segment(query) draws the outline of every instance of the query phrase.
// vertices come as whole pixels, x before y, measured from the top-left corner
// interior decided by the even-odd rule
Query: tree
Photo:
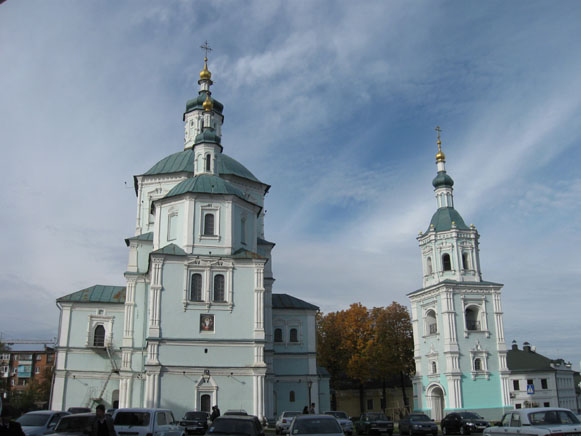
[[[383,400],[386,405],[385,378],[399,376],[405,407],[409,405],[405,390],[405,376],[414,372],[413,345],[413,333],[410,315],[406,307],[396,302],[392,302],[390,306],[383,308],[374,308],[371,312],[374,328],[374,339],[368,354],[373,356],[374,368],[374,373],[383,383]]]

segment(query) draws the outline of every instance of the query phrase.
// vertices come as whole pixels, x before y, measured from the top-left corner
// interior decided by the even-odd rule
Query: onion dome
[[[212,111],[213,107],[213,104],[211,98],[210,100],[210,95],[208,92],[206,95],[206,98],[202,105],[204,111],[208,112]]]
[[[447,171],[440,171],[436,174],[438,175],[433,179],[432,184],[436,189],[440,187],[452,187],[454,183],[453,179],[445,172]]]
[[[461,230],[469,230],[469,227],[465,223],[463,219],[456,209],[452,207],[442,207],[437,210],[434,214],[431,220],[430,225],[426,233],[430,231],[434,231],[439,232],[451,230],[453,228]]]
[[[200,80],[210,80],[211,78],[211,73],[208,69],[207,64],[207,57],[205,57],[204,62],[204,67],[202,71],[200,73]]]
[[[220,144],[221,140],[220,136],[216,135],[214,129],[207,128],[195,137],[194,145],[202,143],[211,143]]]
[[[197,109],[204,109],[203,105],[207,98],[206,92],[203,91],[195,98],[187,101],[186,106],[185,114]],[[212,109],[217,113],[222,114],[224,107],[222,103],[210,96],[209,98],[212,103]]]

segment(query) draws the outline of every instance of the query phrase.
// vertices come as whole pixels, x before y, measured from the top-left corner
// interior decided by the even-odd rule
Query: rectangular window
[[[544,402],[543,408],[544,407],[550,407],[550,402]]]
[[[522,405],[520,404],[515,404],[515,408],[517,409],[521,409]]]
[[[519,384],[519,380],[513,380],[513,389],[516,391],[520,390]]]
[[[173,213],[168,216],[168,227],[167,240],[169,241],[174,240],[176,239],[177,229],[177,213]]]
[[[53,361],[54,356],[51,354],[49,355],[47,355],[47,362],[49,363]]]
[[[37,367],[35,369],[35,374],[39,374],[40,373],[40,369],[41,368]]]
[[[373,410],[374,406],[373,401],[373,399],[368,399],[367,402],[367,409],[369,410]]]
[[[547,379],[541,379],[541,388],[544,389],[548,389],[548,384]]]

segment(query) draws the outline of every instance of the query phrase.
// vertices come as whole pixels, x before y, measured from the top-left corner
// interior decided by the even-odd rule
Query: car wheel
[[[469,435],[470,433],[469,429],[463,426],[461,426],[460,429],[460,434],[463,435]]]
[[[447,435],[449,434],[447,430],[446,426],[442,425],[442,433],[443,435]]]
[[[436,431],[431,434],[434,436],[438,436],[438,432]]]
[[[280,429],[278,428],[276,428],[275,432],[278,436],[280,433]]]

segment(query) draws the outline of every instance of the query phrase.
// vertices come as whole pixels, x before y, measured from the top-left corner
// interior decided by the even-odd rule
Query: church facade
[[[222,152],[223,105],[211,96],[212,81],[206,60],[200,75],[198,96],[186,103],[184,149],[162,159],[146,172],[134,177],[137,205],[135,236],[126,239],[129,257],[124,286],[94,286],[59,298],[60,318],[56,364],[51,409],[63,411],[72,406],[143,407],[163,407],[173,410],[178,419],[186,410],[208,410],[217,403],[221,410],[242,409],[261,418],[273,419],[284,410],[299,410],[312,401],[321,412],[330,408],[329,379],[324,370],[317,367],[315,326],[316,306],[286,294],[272,294],[274,279],[271,264],[271,251],[275,245],[264,237],[264,198],[270,188],[240,163]]]
[[[449,412],[463,410],[475,411],[488,419],[499,419],[506,410],[511,409],[507,360],[507,349],[504,336],[503,317],[501,302],[501,284],[483,280],[480,266],[479,235],[474,225],[467,226],[461,216],[454,207],[453,196],[453,180],[445,170],[445,156],[442,151],[438,128],[438,151],[436,155],[437,173],[433,183],[437,204],[437,209],[427,230],[418,236],[422,259],[423,287],[409,294],[411,304],[416,372],[413,382],[414,392],[414,409],[429,414],[434,420],[439,420]]]

